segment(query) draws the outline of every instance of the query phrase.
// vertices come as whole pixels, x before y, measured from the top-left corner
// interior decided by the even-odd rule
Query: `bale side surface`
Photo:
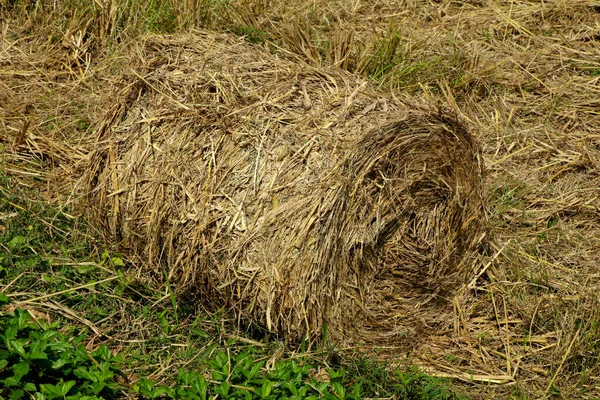
[[[87,178],[91,221],[109,236],[118,238],[125,252],[140,259],[139,272],[164,283],[163,265],[179,292],[194,292],[208,308],[228,307],[243,323],[256,323],[292,340],[320,338],[327,324],[330,338],[337,342],[396,342],[437,322],[448,305],[446,300],[464,281],[484,229],[481,184],[482,165],[475,141],[453,116],[379,93],[355,76],[333,69],[316,69],[287,62],[226,36],[204,32],[170,37],[149,37],[132,52],[132,73],[123,76],[121,88],[113,90],[108,117],[98,125],[97,149],[92,156]]]

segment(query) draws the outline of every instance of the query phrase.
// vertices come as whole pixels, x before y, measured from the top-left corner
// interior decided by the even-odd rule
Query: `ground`
[[[274,342],[261,344],[230,330],[226,316],[203,316],[190,320],[184,302],[178,305],[168,290],[157,294],[136,277],[120,271],[127,261],[80,218],[77,176],[92,142],[95,121],[101,117],[104,98],[123,70],[128,46],[147,33],[172,33],[198,28],[230,32],[267,51],[317,66],[336,66],[369,79],[383,91],[408,95],[450,108],[459,115],[480,144],[486,169],[485,184],[488,235],[483,260],[473,267],[476,277],[454,301],[454,319],[444,334],[434,336],[409,359],[432,376],[449,377],[451,390],[473,398],[592,398],[600,396],[599,330],[600,240],[600,26],[600,4],[596,1],[541,1],[299,0],[294,2],[237,0],[147,2],[110,0],[74,2],[12,1],[0,6],[1,37],[0,50],[0,141],[2,146],[0,230],[3,240],[1,291],[38,318],[61,321],[90,331],[89,350],[103,342],[115,353],[136,354],[146,363],[142,370],[159,383],[169,382],[178,368],[196,363],[193,354],[213,354],[212,344],[234,343],[271,349],[260,354],[271,362],[295,355]],[[344,355],[341,361],[327,353],[319,362],[358,365]],[[139,381],[135,367],[124,367],[131,381]]]

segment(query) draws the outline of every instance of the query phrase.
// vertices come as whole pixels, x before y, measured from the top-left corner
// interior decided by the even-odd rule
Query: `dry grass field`
[[[82,171],[93,143],[95,123],[104,117],[109,93],[129,64],[128,49],[149,33],[179,33],[195,29],[207,29],[241,37],[262,51],[289,61],[320,68],[337,67],[369,80],[381,93],[444,106],[457,114],[481,146],[485,167],[486,248],[464,290],[451,300],[453,309],[447,322],[433,327],[426,341],[410,351],[410,359],[431,375],[452,378],[458,390],[473,398],[597,398],[600,394],[600,3],[596,0],[299,0],[179,0],[142,2],[137,0],[33,1],[4,1],[0,7],[0,154],[4,173],[28,191],[32,201],[43,201],[62,209],[79,210]],[[382,347],[374,356],[395,363],[407,356]],[[0,188],[3,195],[18,190],[7,186]],[[124,324],[117,314],[114,324]]]

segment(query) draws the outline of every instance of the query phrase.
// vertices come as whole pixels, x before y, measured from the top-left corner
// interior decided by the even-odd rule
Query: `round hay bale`
[[[378,92],[356,76],[334,69],[317,69],[285,61],[233,38],[215,33],[199,32],[185,35],[147,38],[133,51],[132,71],[123,77],[123,86],[111,94],[108,117],[98,125],[97,145],[87,172],[90,221],[112,238],[119,238],[123,251],[138,258],[140,273],[164,283],[167,279],[181,293],[193,293],[209,310],[227,306],[240,322],[258,324],[289,339],[321,340],[325,328],[335,343],[398,343],[438,321],[448,307],[447,299],[466,279],[483,232],[482,165],[477,144],[462,124],[449,113],[421,107]]]

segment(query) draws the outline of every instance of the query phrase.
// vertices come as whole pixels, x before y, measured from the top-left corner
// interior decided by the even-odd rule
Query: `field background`
[[[178,368],[205,370],[209,385],[230,381],[234,375],[216,377],[209,371],[233,364],[236,354],[249,354],[267,373],[295,360],[311,367],[302,377],[304,382],[326,383],[322,391],[340,399],[334,383],[341,383],[347,392],[360,380],[364,397],[403,397],[402,386],[426,398],[452,396],[447,390],[473,398],[597,398],[600,394],[600,7],[599,1],[538,0],[522,1],[471,0],[467,1],[384,0],[378,1],[179,0],[142,2],[137,0],[3,1],[0,7],[0,253],[0,291],[12,299],[6,311],[20,306],[38,319],[61,322],[66,328],[88,331],[86,346],[90,352],[102,344],[126,358],[121,368],[129,383],[123,385],[139,392],[142,375],[159,385],[173,386]],[[461,116],[482,147],[485,160],[489,256],[478,268],[478,276],[454,302],[454,320],[408,357],[383,351],[366,359],[352,349],[322,349],[305,352],[285,346],[259,332],[235,332],[235,324],[224,316],[200,314],[183,299],[176,303],[169,288],[152,289],[127,274],[126,261],[85,224],[74,187],[92,141],[94,122],[102,117],[107,95],[127,65],[127,47],[149,33],[176,33],[198,28],[230,32],[271,53],[314,66],[336,66],[368,78],[381,90],[409,94],[452,109]],[[388,373],[378,359],[383,360],[401,372]],[[344,376],[336,381],[336,371],[346,371]],[[450,378],[442,382],[429,376]],[[429,377],[413,368],[418,365]]]

